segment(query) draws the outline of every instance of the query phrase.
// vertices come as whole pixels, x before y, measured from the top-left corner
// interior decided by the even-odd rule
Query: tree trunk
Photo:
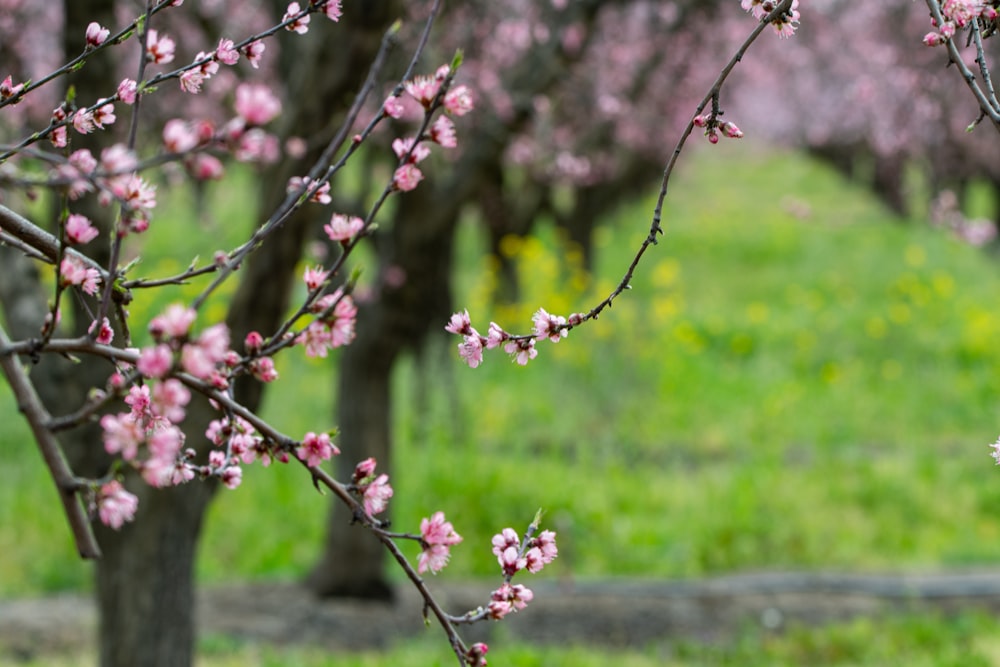
[[[391,373],[397,358],[406,350],[414,350],[432,329],[446,324],[451,305],[449,282],[452,262],[452,242],[462,199],[458,192],[455,199],[441,198],[433,187],[423,187],[401,196],[388,238],[382,243],[379,264],[381,280],[377,297],[359,306],[355,341],[343,350],[340,367],[338,401],[339,478],[348,478],[358,462],[372,455],[378,461],[379,472],[391,472]],[[318,595],[390,599],[393,593],[384,573],[384,549],[376,539],[351,524],[351,517],[337,504],[331,515],[324,555],[309,577],[310,586]]]

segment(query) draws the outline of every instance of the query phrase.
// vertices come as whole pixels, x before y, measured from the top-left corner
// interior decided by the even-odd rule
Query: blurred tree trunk
[[[462,208],[479,199],[480,193],[497,189],[498,169],[508,142],[531,117],[533,96],[551,88],[563,74],[568,57],[554,39],[545,44],[537,43],[529,56],[505,73],[504,88],[512,93],[515,111],[505,123],[485,113],[476,120],[482,124],[463,136],[462,156],[455,165],[433,170],[416,190],[400,195],[391,228],[378,236],[379,264],[378,284],[370,301],[359,305],[356,340],[342,352],[339,383],[338,412],[341,477],[347,476],[358,461],[374,455],[382,472],[391,471],[391,375],[395,362],[404,351],[418,349],[429,333],[443,329],[452,310],[450,283],[453,261],[454,233]],[[384,573],[385,551],[376,540],[352,528],[348,514],[338,506],[331,512],[324,554],[310,576],[309,584],[320,595],[389,599],[393,593]],[[602,2],[592,0],[572,5],[573,11],[561,12],[550,27],[555,33],[577,20],[591,24]]]

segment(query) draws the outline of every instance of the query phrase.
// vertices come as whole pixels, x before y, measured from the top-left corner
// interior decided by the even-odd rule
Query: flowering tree
[[[423,162],[431,154],[456,148],[464,118],[477,104],[468,86],[454,82],[463,69],[459,53],[431,72],[416,73],[440,4],[431,4],[403,75],[370,112],[364,110],[378,83],[388,80],[384,63],[401,27],[391,24],[376,45],[359,38],[358,54],[369,48],[371,64],[330,139],[309,145],[317,136],[303,118],[318,111],[300,106],[297,129],[307,129],[306,144],[285,149],[293,176],[280,181],[282,195],[244,242],[172,276],[137,277],[123,250],[156,222],[157,188],[151,173],[172,164],[193,180],[223,178],[228,161],[269,162],[281,149],[270,128],[286,109],[281,98],[252,77],[278,35],[303,38],[347,20],[338,1],[324,0],[283,5],[278,22],[246,34],[214,36],[180,67],[177,41],[159,23],[184,4],[182,0],[160,0],[118,28],[105,13],[78,31],[67,12],[67,41],[79,54],[40,78],[0,81],[0,113],[10,113],[105,55],[129,52],[135,74],[106,87],[85,88],[83,78],[56,103],[46,123],[0,146],[7,195],[0,209],[0,240],[54,276],[43,316],[34,319],[7,305],[7,324],[0,328],[0,364],[53,477],[82,557],[103,559],[98,570],[102,612],[102,650],[104,664],[177,664],[190,661],[191,626],[167,634],[147,617],[138,630],[106,614],[122,599],[141,598],[176,609],[190,603],[190,562],[202,512],[214,486],[240,487],[244,465],[299,462],[312,483],[329,491],[402,568],[444,630],[460,664],[486,665],[486,645],[463,643],[457,625],[502,617],[532,601],[531,590],[512,581],[520,571],[536,572],[557,557],[554,533],[540,529],[540,513],[522,534],[506,527],[492,541],[503,580],[485,604],[467,613],[453,616],[440,607],[421,575],[442,569],[461,538],[442,511],[424,519],[415,532],[393,532],[380,517],[393,495],[389,477],[371,457],[352,456],[344,482],[322,469],[324,460],[357,453],[322,425],[298,437],[282,433],[255,412],[262,386],[278,381],[273,355],[300,351],[313,357],[379,340],[378,319],[368,329],[356,324],[355,277],[343,274],[347,257],[371,235],[388,199],[427,192]],[[713,142],[743,135],[721,112],[723,84],[752,42],[767,28],[790,37],[798,22],[797,1],[742,1],[758,22],[688,114],[689,118],[664,172],[650,230],[614,292],[588,311],[562,318],[538,309],[532,333],[515,336],[493,322],[482,336],[465,311],[453,316],[445,329],[462,337],[459,354],[473,368],[483,361],[483,350],[500,347],[522,366],[537,356],[536,339],[562,340],[571,329],[599,316],[625,289],[648,248],[657,242],[669,178],[689,136],[697,130]],[[327,210],[322,232],[335,250],[324,264],[308,268],[302,278],[307,296],[287,314],[282,305],[289,291],[280,284],[265,316],[254,307],[254,290],[270,279],[269,259],[294,257],[303,240],[308,209],[334,203],[333,180],[392,119],[404,120],[407,104],[416,110],[405,135],[391,137],[393,169],[364,215]],[[188,96],[201,95],[242,66],[222,121],[183,116],[168,119],[150,133],[150,102],[170,86]],[[135,292],[204,278],[205,286],[193,302],[173,304],[146,324],[150,343],[133,348],[128,306]],[[86,376],[89,390],[73,396],[43,395],[24,365],[55,356],[86,357],[100,362]],[[15,209],[24,205],[18,191],[50,189],[57,212],[52,234]],[[198,322],[205,302],[240,271],[245,276],[225,322]],[[88,426],[99,428],[100,456],[66,449],[57,436]],[[582,4],[582,16],[555,2],[549,22],[568,32],[574,20],[594,20],[598,4]],[[156,559],[175,576],[158,579],[153,596],[137,593],[146,584],[133,564]],[[501,158],[506,146],[501,141],[484,154],[468,152],[464,166],[484,170]],[[182,510],[183,521],[149,521],[155,532],[141,533],[146,507]],[[60,320],[69,299],[80,334],[66,334]],[[370,426],[342,412],[344,435]],[[398,546],[401,540],[420,544],[415,566]],[[557,71],[538,79],[519,92],[548,89]],[[953,42],[940,13],[935,18],[944,44]],[[958,23],[962,8],[945,2],[945,16]],[[452,212],[462,195],[436,202]],[[149,608],[126,606],[126,614],[153,614]],[[958,25],[976,32],[975,16]],[[378,342],[367,349],[370,356],[386,349]],[[184,553],[160,547],[184,542]],[[397,222],[392,233],[413,233]]]

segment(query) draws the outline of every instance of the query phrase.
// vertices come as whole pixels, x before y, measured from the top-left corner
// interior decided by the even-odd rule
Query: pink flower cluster
[[[483,350],[500,347],[511,356],[512,360],[523,366],[537,356],[536,339],[547,338],[555,344],[568,335],[568,329],[579,324],[584,320],[580,314],[574,314],[567,318],[550,314],[543,309],[539,309],[533,316],[534,333],[530,335],[514,336],[505,331],[495,322],[490,323],[487,336],[483,336],[473,327],[467,310],[453,314],[445,330],[451,333],[462,336],[463,340],[458,346],[460,356],[471,368],[475,368],[483,361]]]
[[[439,116],[424,135],[420,137],[398,138],[393,141],[392,148],[401,163],[394,174],[393,185],[395,189],[402,191],[414,190],[423,178],[423,173],[416,165],[431,154],[426,142],[437,144],[445,148],[453,148],[458,145],[454,124],[449,116],[463,116],[474,108],[471,92],[466,86],[460,85],[448,90],[440,101],[447,115]],[[442,86],[452,72],[447,65],[442,65],[433,76],[422,75],[404,83],[404,92],[427,113],[432,113],[435,109]],[[383,102],[383,110],[388,116],[399,119],[407,109],[399,97],[392,95]]]
[[[386,508],[389,500],[393,495],[394,491],[388,482],[388,475],[383,473],[376,476],[375,471],[377,464],[375,458],[369,458],[357,464],[352,476],[351,490],[361,497],[365,512],[370,516],[383,512]]]
[[[505,578],[505,583],[491,595],[491,601],[487,608],[491,618],[500,619],[510,613],[524,608],[533,598],[533,592],[523,585],[510,583],[510,579],[519,571],[526,570],[531,573],[537,573],[546,565],[552,562],[558,555],[554,532],[546,530],[541,532],[537,537],[526,538],[523,542],[515,530],[511,528],[506,528],[492,538],[493,552],[497,557]]]
[[[436,573],[445,567],[450,557],[450,546],[461,542],[463,538],[456,533],[451,523],[445,520],[445,513],[438,511],[429,518],[422,519],[420,527],[421,539],[423,550],[418,559],[418,573],[422,573],[429,569],[432,573]]]
[[[250,464],[259,460],[264,467],[268,467],[274,459],[286,464],[289,460],[288,453],[271,445],[261,437],[250,423],[241,417],[235,416],[212,420],[205,433],[207,439],[225,453],[230,467],[236,465],[237,459],[244,464]]]
[[[67,255],[62,260],[59,267],[60,282],[62,286],[78,286],[88,295],[96,294],[100,281],[100,274],[98,270],[89,266],[81,259],[75,255]]]
[[[722,122],[718,120],[716,116],[710,113],[705,113],[695,117],[692,121],[695,127],[704,128],[705,135],[712,144],[717,144],[719,140],[719,131],[723,135],[729,138],[739,139],[744,136],[742,131],[732,122]]]
[[[125,523],[133,521],[138,505],[138,500],[135,495],[125,490],[121,483],[115,479],[104,484],[97,492],[94,499],[94,506],[102,523],[116,530],[120,529]]]
[[[996,461],[996,465],[1000,465],[1000,437],[994,442],[990,446],[993,450],[989,455]]]
[[[159,487],[181,484],[195,477],[187,461],[194,455],[193,449],[183,450],[184,434],[177,425],[184,418],[184,408],[190,399],[190,392],[176,379],[171,378],[153,385],[152,392],[148,385],[130,387],[125,401],[131,408],[130,412],[106,415],[100,419],[105,449],[109,454],[118,455],[138,469],[146,482],[152,486]],[[140,449],[145,449],[145,456],[140,458]]]
[[[1000,13],[993,3],[983,0],[944,0],[941,4],[941,13],[945,21],[940,25],[932,18],[932,25],[938,30],[929,32],[923,38],[923,43],[928,46],[936,46],[944,43],[953,38],[956,31],[964,28],[980,17],[987,20],[993,21],[1000,17]]]
[[[290,2],[281,21],[285,24],[285,29],[299,34],[307,34],[310,21],[310,12],[317,11],[321,4],[323,13],[331,20],[338,22],[342,15],[341,0],[328,0],[324,3],[320,2],[308,2],[305,11],[301,8],[298,2]]]
[[[797,29],[801,14],[798,10],[798,0],[793,0],[790,10],[773,21],[772,25],[780,37],[791,37]],[[779,0],[741,0],[741,5],[744,10],[750,12],[757,21],[762,20],[775,10],[779,4]]]
[[[344,293],[341,287],[335,291],[322,296],[311,304],[310,309],[317,317],[296,339],[296,343],[304,345],[307,357],[326,357],[329,350],[349,344],[354,339],[357,309],[351,296]],[[308,267],[305,271],[304,280],[311,293],[319,290],[326,282],[329,276],[327,271],[317,267]]]
[[[123,224],[117,234],[124,235],[130,232],[138,233],[147,230],[152,209],[156,207],[156,188],[134,173],[139,163],[134,154],[123,144],[115,144],[102,150],[99,162],[88,149],[80,149],[71,153],[65,162],[57,167],[52,174],[53,180],[64,184],[69,198],[74,201],[87,193],[99,188],[98,202],[105,206],[118,201],[123,207]],[[83,244],[93,239],[97,232],[91,228],[89,219],[79,215],[70,215],[66,223],[67,239],[72,243]],[[65,126],[57,129],[65,130]],[[64,114],[60,109],[55,110]]]

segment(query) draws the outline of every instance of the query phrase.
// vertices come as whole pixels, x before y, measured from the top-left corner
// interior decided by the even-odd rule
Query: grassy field
[[[803,157],[763,151],[746,142],[701,151],[682,167],[669,199],[665,238],[609,313],[556,345],[542,342],[538,358],[523,369],[495,353],[476,371],[458,362],[454,340],[444,338],[419,366],[408,359],[397,373],[396,435],[394,523],[404,529],[442,508],[465,539],[442,576],[483,576],[495,573],[488,538],[502,526],[525,526],[539,506],[560,539],[560,558],[545,576],[578,578],[618,576],[682,577],[744,569],[919,569],[994,565],[1000,560],[1000,483],[986,447],[1000,432],[1000,313],[994,306],[1000,287],[996,258],[916,222],[894,221],[864,192]],[[210,513],[198,566],[201,581],[302,576],[318,554],[327,507],[297,466],[247,470],[240,490],[221,492]],[[496,275],[479,251],[482,241],[472,223],[462,226],[459,294],[481,332],[492,318],[511,330],[526,331],[537,307],[563,314],[585,309],[609,292],[647,229],[652,202],[642,200],[598,232],[599,264],[588,278],[550,229],[536,239],[512,240],[504,246],[521,267],[524,306],[491,308]],[[4,387],[0,387],[0,450],[7,454],[0,483],[0,597],[89,587],[89,569],[77,561],[52,488]],[[947,642],[994,627],[986,618],[962,621],[911,619],[889,629],[854,623],[820,636],[749,637],[745,646],[664,655],[635,653],[622,664],[756,664],[740,651],[775,652],[764,664],[889,664],[877,658],[903,650],[882,634],[944,636],[937,647],[897,664],[966,664],[947,652]],[[332,368],[288,354],[278,368],[295,382],[280,384],[269,396],[265,413],[291,434],[332,426]],[[231,207],[207,230],[183,218],[159,221],[145,265],[158,272],[170,267],[169,251],[208,235],[218,239],[238,234],[239,207]],[[844,645],[842,662],[799,659],[794,652],[825,642]],[[540,651],[508,664],[560,664],[552,654]],[[362,664],[435,664],[422,649],[407,648],[424,661],[356,662]],[[975,646],[985,663],[999,658],[996,643]],[[142,320],[163,303],[137,302],[134,313]],[[241,664],[273,665],[266,651]],[[299,665],[325,664],[302,654]],[[582,657],[562,664],[591,665]],[[850,653],[870,644],[871,654]]]

